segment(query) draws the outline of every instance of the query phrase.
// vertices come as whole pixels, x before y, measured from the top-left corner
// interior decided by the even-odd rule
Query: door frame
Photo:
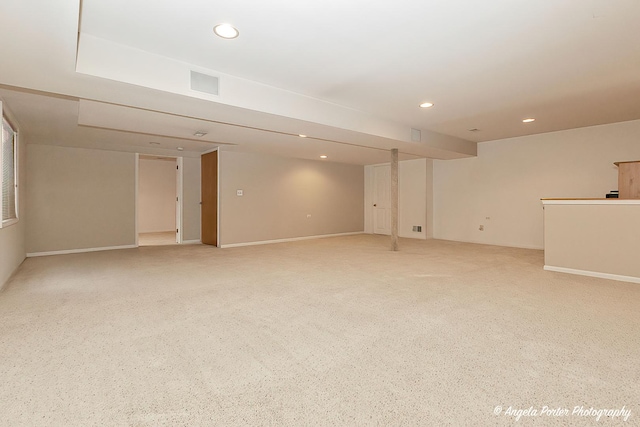
[[[176,176],[176,224],[177,229],[176,238],[176,244],[183,244],[183,211],[184,207],[183,202],[183,188],[184,176],[183,171],[184,161],[183,157],[176,157],[176,163],[177,167]]]
[[[135,180],[134,178],[135,184],[134,209],[135,227],[134,225],[135,241],[135,247],[139,247],[139,231],[138,233],[139,227],[138,210],[139,190],[139,166],[140,154],[136,152],[135,155]]]
[[[184,176],[183,171],[184,157],[149,154],[142,153],[142,155],[145,155],[157,157],[172,158],[176,160],[177,169],[176,180],[176,231],[176,244],[183,244],[183,212],[184,208],[183,199],[183,190]],[[134,177],[135,184],[134,208],[135,224],[134,228],[135,238],[135,247],[139,247],[139,218],[138,214],[139,210],[138,206],[139,200],[139,165],[141,153],[136,152],[135,155],[135,170]]]

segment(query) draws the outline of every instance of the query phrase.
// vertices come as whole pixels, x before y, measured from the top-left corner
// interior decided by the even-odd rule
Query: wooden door
[[[218,200],[218,151],[201,155],[201,236],[202,243],[217,246],[218,242],[217,240]]]
[[[391,184],[390,165],[374,166],[374,172],[373,217],[374,223],[373,230],[375,234],[382,234],[391,235],[391,223],[390,188]]]
[[[614,162],[619,168],[618,181],[619,199],[640,199],[640,161],[629,161],[625,162]]]

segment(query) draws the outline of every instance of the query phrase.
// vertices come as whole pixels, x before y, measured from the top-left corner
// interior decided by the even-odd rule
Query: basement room
[[[563,426],[640,425],[640,25],[640,1],[425,1],[158,0],[1,0],[0,5],[0,111],[2,116],[0,258],[0,426]]]

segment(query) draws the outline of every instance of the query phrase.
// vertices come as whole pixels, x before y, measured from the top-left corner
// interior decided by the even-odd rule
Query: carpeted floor
[[[388,237],[360,235],[281,244],[223,249],[199,245],[146,247],[137,249],[27,259],[0,295],[0,426],[64,426],[405,425],[428,426],[547,425],[640,425],[640,285],[543,271],[543,252],[450,242],[400,239],[401,252],[390,253]],[[575,406],[588,410],[629,408],[629,419],[573,414]],[[545,406],[570,412],[516,418],[516,409],[542,411]]]

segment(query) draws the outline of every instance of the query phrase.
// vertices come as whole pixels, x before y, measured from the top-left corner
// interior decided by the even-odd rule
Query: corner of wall
[[[439,239],[524,248],[544,248],[544,225],[541,198],[602,198],[618,185],[618,172],[613,162],[640,159],[640,120],[530,135],[479,143],[477,157],[451,160],[437,160],[433,162],[434,237]]]

